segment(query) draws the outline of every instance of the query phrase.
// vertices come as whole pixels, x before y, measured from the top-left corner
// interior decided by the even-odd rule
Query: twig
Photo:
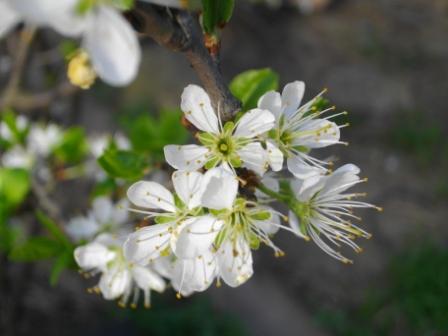
[[[33,94],[21,92],[22,91],[17,90],[13,97],[10,99],[8,105],[4,99],[0,99],[0,107],[5,107],[7,106],[19,109],[22,111],[27,111],[40,108],[45,108],[49,106],[56,98],[69,96],[78,91],[78,89],[65,80],[57,86],[47,91],[39,93],[33,93]]]
[[[9,107],[15,96],[18,90],[20,82],[25,65],[30,46],[34,36],[36,32],[36,27],[32,26],[26,26],[21,32],[20,36],[20,40],[17,53],[15,56],[15,61],[14,66],[12,70],[10,79],[4,91],[2,101],[0,105],[1,106],[0,113],[3,108]]]
[[[240,104],[230,92],[222,76],[219,66],[219,58],[215,55],[211,56],[204,43],[204,36],[197,20],[189,13],[185,11],[178,11],[171,15],[170,12],[156,10],[153,6],[146,4],[139,4],[137,9],[133,13],[133,18],[137,24],[137,28],[143,35],[151,37],[159,44],[173,51],[179,51],[185,54],[209,95],[216,110],[219,108],[222,118],[225,120],[231,119],[240,109]]]
[[[58,207],[49,197],[45,188],[36,177],[33,176],[31,182],[31,188],[32,192],[36,198],[39,206],[47,215],[58,223],[58,224],[62,223],[62,217],[60,211]]]

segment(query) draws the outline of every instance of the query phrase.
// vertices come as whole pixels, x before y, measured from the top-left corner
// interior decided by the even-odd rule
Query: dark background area
[[[222,70],[226,80],[247,69],[269,67],[278,72],[282,85],[297,79],[307,82],[306,98],[311,98],[323,88],[328,88],[327,98],[341,111],[348,110],[350,127],[344,129],[342,138],[351,145],[335,147],[320,152],[320,156],[336,155],[338,164],[349,162],[357,164],[370,181],[361,188],[368,193],[367,200],[384,208],[384,212],[360,211],[365,229],[374,235],[370,240],[361,242],[365,252],[354,256],[354,265],[344,265],[326,255],[316,246],[283,233],[277,235],[274,241],[286,251],[286,257],[276,259],[267,247],[255,253],[255,274],[249,282],[236,289],[224,286],[178,301],[170,289],[163,295],[153,294],[153,307],[149,310],[122,310],[113,303],[85,292],[96,280],[86,280],[74,272],[65,272],[56,287],[48,285],[48,264],[14,264],[8,271],[8,284],[15,292],[14,308],[1,303],[2,323],[13,324],[19,335],[313,335],[448,335],[448,325],[448,121],[448,2],[444,0],[354,0],[336,1],[323,11],[304,16],[292,7],[272,9],[240,0],[230,23],[224,32],[222,43]],[[90,133],[111,131],[119,128],[118,119],[132,108],[144,108],[155,114],[163,107],[177,107],[183,87],[198,80],[185,59],[145,39],[143,61],[138,79],[128,88],[118,90],[100,84],[45,113],[67,125],[82,124]],[[74,197],[73,184],[60,186],[67,196],[66,207],[73,211],[87,205],[88,199]],[[64,106],[71,106],[72,112],[69,116],[62,113]]]

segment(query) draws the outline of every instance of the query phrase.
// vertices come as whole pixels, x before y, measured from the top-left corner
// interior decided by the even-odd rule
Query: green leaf
[[[18,226],[7,225],[6,221],[1,222],[3,221],[0,220],[0,251],[2,251],[8,253],[12,248],[18,237],[20,237],[20,236],[22,232],[20,227]]]
[[[53,265],[50,276],[50,283],[53,287],[54,286],[56,285],[63,270],[71,268],[75,265],[74,264],[73,249],[69,249],[62,254],[58,257]]]
[[[52,239],[45,237],[33,237],[24,243],[13,248],[9,256],[11,260],[16,261],[28,262],[33,261],[49,259],[59,256],[61,252],[64,248],[60,243]]]
[[[261,211],[251,214],[251,218],[254,220],[259,221],[265,221],[270,219],[271,217],[271,212],[269,211]]]
[[[109,177],[102,181],[97,183],[94,188],[92,192],[93,199],[94,198],[101,196],[110,195],[114,193],[117,187],[117,184],[114,179]]]
[[[69,240],[59,226],[49,217],[42,212],[43,211],[37,210],[36,215],[39,221],[49,232],[56,240],[67,246],[71,246],[71,244]]]
[[[113,5],[119,9],[122,10],[129,10],[133,8],[134,4],[134,0],[112,0]]]
[[[123,123],[133,148],[135,151],[145,153],[158,160],[163,160],[164,156],[163,148],[167,144],[184,144],[188,137],[188,133],[180,122],[181,114],[179,110],[172,111],[168,110],[163,110],[158,119],[151,117],[146,111],[138,116],[126,119]]]
[[[0,168],[0,211],[8,212],[23,202],[29,191],[30,187],[30,179],[29,172],[23,169],[19,168]]]
[[[216,29],[221,27],[227,23],[230,19],[232,15],[235,3],[235,0],[202,0],[203,9],[202,16],[202,23],[204,31],[209,34],[216,34]]]
[[[278,74],[268,68],[246,71],[236,76],[230,83],[230,89],[233,95],[239,99],[242,103],[242,107],[244,111],[255,108],[260,97],[264,94],[269,91],[278,89],[278,80],[279,82]]]
[[[13,145],[19,143],[24,144],[27,134],[29,130],[29,127],[25,127],[24,129],[20,129],[19,125],[17,121],[17,117],[15,113],[10,109],[6,109],[3,113],[2,120],[11,133],[12,135],[12,139],[2,139],[2,148],[8,147],[4,145]]]
[[[86,139],[85,132],[82,128],[78,127],[74,127],[67,130],[64,134],[60,143],[53,148],[53,153],[55,157],[60,163],[67,164],[75,164],[81,162],[85,157],[87,155],[88,147]]]
[[[133,180],[137,179],[141,177],[145,174],[145,169],[148,168],[148,163],[144,155],[132,151],[122,150],[118,150],[114,148],[108,148],[98,160],[98,162],[103,169],[112,177]]]

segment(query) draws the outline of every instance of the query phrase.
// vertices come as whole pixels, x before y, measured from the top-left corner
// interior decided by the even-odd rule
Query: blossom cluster
[[[207,93],[200,86],[190,85],[185,88],[181,98],[181,108],[187,121],[191,123],[199,144],[179,145],[167,145],[164,150],[166,162],[175,169],[171,176],[172,190],[158,182],[142,180],[131,185],[127,191],[130,211],[144,216],[144,220],[135,232],[127,233],[115,225],[126,221],[125,217],[113,215],[110,200],[103,206],[98,206],[105,200],[96,200],[90,216],[75,219],[68,226],[80,236],[79,228],[90,237],[96,237],[87,244],[76,249],[75,256],[78,263],[86,272],[103,273],[97,289],[106,299],[121,298],[120,302],[125,305],[130,299],[131,292],[136,292],[132,306],[136,303],[140,288],[145,294],[145,304],[149,306],[149,293],[151,289],[160,292],[165,288],[165,281],[169,281],[179,297],[206,290],[214,282],[235,287],[242,285],[253,275],[253,252],[264,244],[273,249],[275,256],[283,256],[285,252],[273,242],[274,235],[282,229],[306,240],[312,240],[327,254],[345,263],[352,262],[336,249],[344,244],[359,253],[361,249],[354,240],[361,237],[369,238],[370,234],[352,222],[360,218],[353,214],[353,208],[381,208],[353,199],[364,194],[346,191],[351,187],[366,180],[359,177],[360,169],[352,164],[346,164],[332,171],[331,163],[314,157],[310,150],[340,143],[340,126],[331,120],[339,114],[328,115],[334,108],[320,110],[315,106],[322,93],[302,105],[305,86],[303,82],[296,81],[286,85],[281,93],[273,91],[268,92],[259,99],[257,107],[240,115],[234,120],[223,121],[213,106]],[[288,208],[288,213],[281,213],[270,206],[271,202],[283,202]],[[106,208],[107,214],[97,214]]]

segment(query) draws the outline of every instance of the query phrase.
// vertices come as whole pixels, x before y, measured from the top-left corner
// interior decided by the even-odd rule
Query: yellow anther
[[[88,55],[85,51],[79,51],[69,62],[68,66],[67,75],[69,79],[72,84],[79,87],[83,89],[87,89],[91,87],[95,81],[97,75],[91,64],[90,59]]]
[[[176,297],[177,299],[181,299],[182,297],[180,293],[176,293]]]

